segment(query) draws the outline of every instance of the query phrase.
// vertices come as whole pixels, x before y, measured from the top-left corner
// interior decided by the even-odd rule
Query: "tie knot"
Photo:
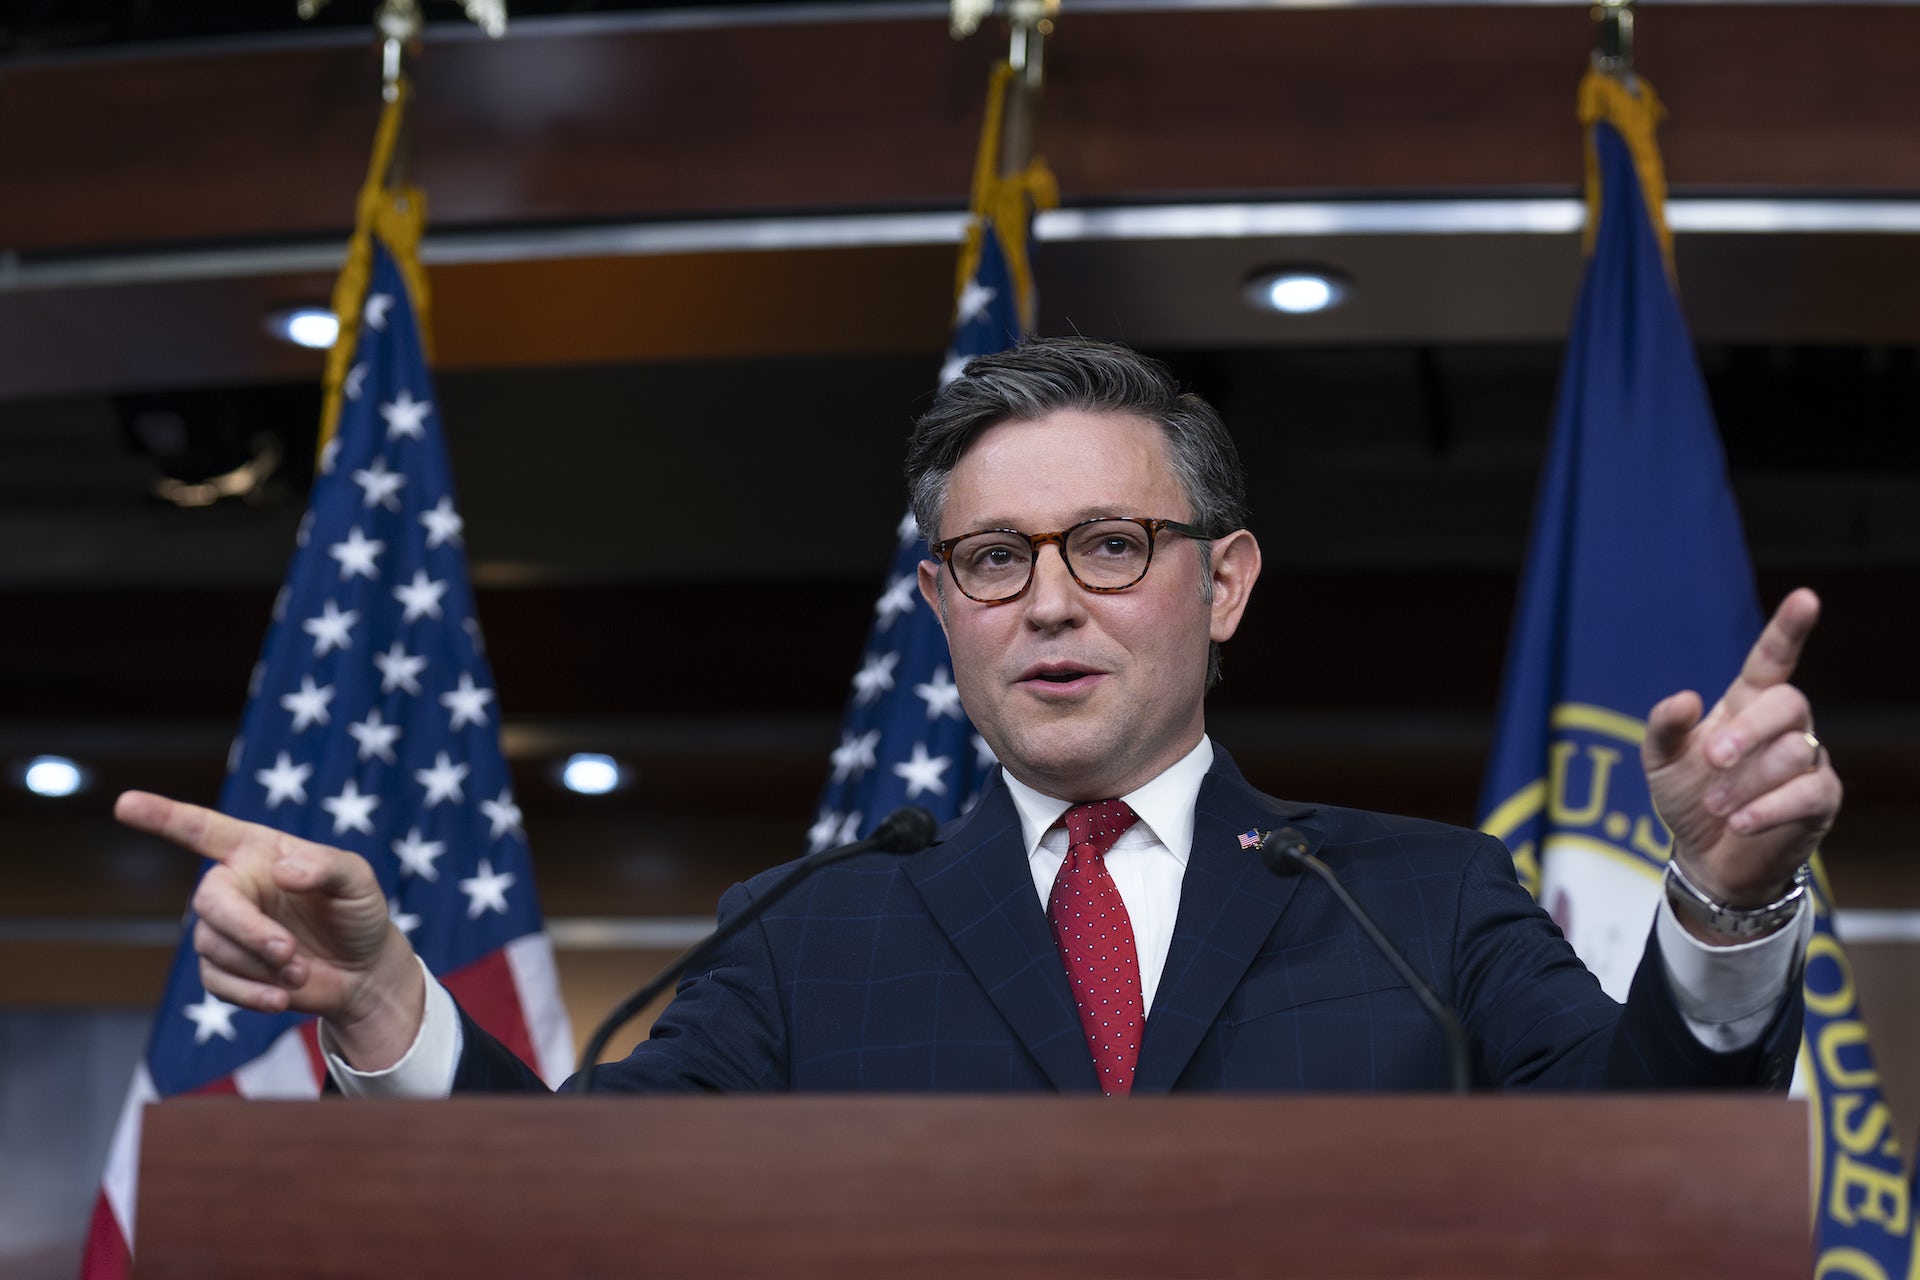
[[[1138,820],[1134,811],[1122,800],[1110,799],[1073,806],[1066,811],[1062,819],[1068,833],[1070,847],[1075,848],[1091,844],[1097,854],[1104,856],[1123,833]]]

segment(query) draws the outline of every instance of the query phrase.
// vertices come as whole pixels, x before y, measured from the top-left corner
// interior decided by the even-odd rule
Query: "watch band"
[[[1666,867],[1665,888],[1668,899],[1678,914],[1722,935],[1745,940],[1771,933],[1794,915],[1807,892],[1812,873],[1810,864],[1802,864],[1796,871],[1786,892],[1773,902],[1751,908],[1737,908],[1712,898],[1687,878],[1677,859],[1670,859]]]

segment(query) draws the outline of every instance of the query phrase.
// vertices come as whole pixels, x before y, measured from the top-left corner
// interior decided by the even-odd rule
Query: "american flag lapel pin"
[[[1239,845],[1244,850],[1254,850],[1263,847],[1270,836],[1270,832],[1261,831],[1257,829],[1250,829],[1238,836]]]

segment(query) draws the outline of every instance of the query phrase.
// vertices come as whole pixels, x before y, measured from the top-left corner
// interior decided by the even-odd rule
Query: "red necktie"
[[[1137,821],[1135,813],[1122,801],[1115,799],[1074,806],[1062,816],[1071,846],[1051,890],[1048,914],[1102,1088],[1108,1096],[1129,1094],[1145,1025],[1135,939],[1125,907],[1103,860],[1120,835]]]

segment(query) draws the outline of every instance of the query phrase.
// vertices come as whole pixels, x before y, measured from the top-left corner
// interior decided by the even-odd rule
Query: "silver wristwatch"
[[[1737,908],[1715,900],[1688,879],[1676,859],[1670,859],[1666,866],[1665,889],[1669,901],[1678,915],[1722,935],[1745,940],[1768,934],[1790,919],[1807,893],[1812,874],[1810,864],[1802,864],[1796,871],[1786,892],[1774,901],[1754,908]]]

